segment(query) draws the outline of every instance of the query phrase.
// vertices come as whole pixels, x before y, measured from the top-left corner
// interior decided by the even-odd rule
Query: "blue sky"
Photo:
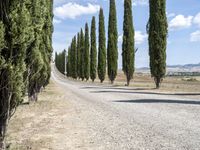
[[[169,25],[169,30],[167,52],[167,64],[170,65],[181,64],[196,63],[200,63],[200,0],[167,0],[167,13]],[[104,11],[105,18],[106,32],[108,24],[109,4],[109,0],[54,0],[54,26],[53,43],[54,51],[60,52],[61,51],[69,46],[71,40],[76,33],[80,31],[80,28],[84,28],[85,22],[91,23],[92,16],[96,16],[97,28],[98,30],[98,17],[99,7],[103,7]],[[136,67],[145,67],[149,66],[148,45],[146,30],[146,26],[148,19],[149,13],[148,0],[133,0],[133,16],[135,32],[136,47],[140,49],[139,50],[136,55]],[[119,43],[119,66],[121,69],[121,52],[123,16],[123,0],[116,0],[117,10],[118,23]]]

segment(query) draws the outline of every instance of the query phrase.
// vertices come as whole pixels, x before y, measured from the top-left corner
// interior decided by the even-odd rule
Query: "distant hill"
[[[173,65],[167,67],[169,68],[178,68],[176,67],[183,68],[187,68],[200,67],[200,63],[198,64],[193,64],[179,65]]]
[[[167,72],[200,72],[200,63],[196,64],[192,64],[180,65],[171,65],[167,66]],[[149,73],[149,71],[150,71],[148,67],[142,67],[144,68],[140,68],[136,69],[138,73],[139,72]]]

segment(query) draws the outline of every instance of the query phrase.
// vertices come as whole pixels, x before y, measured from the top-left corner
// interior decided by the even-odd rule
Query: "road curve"
[[[148,149],[152,150],[157,149],[178,149],[182,150],[187,149],[200,149],[200,94],[192,95],[188,93],[175,93],[173,94],[157,93],[151,91],[134,88],[123,87],[119,87],[108,85],[95,84],[83,82],[79,82],[66,79],[57,72],[54,66],[52,68],[52,76],[51,80],[58,86],[64,89],[68,95],[68,99],[73,105],[79,114],[75,123],[79,128],[76,134],[81,134],[80,138],[81,144],[74,143],[75,146],[70,149],[111,150],[123,150]]]

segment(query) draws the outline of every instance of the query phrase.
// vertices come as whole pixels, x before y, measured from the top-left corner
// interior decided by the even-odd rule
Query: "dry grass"
[[[10,150],[44,150],[51,149],[51,145],[54,141],[53,140],[60,121],[62,121],[62,116],[64,115],[68,115],[68,113],[64,110],[66,110],[70,107],[69,103],[65,100],[65,97],[62,97],[63,93],[63,90],[55,86],[55,84],[51,83],[48,87],[39,97],[39,101],[36,103],[26,104],[19,106],[14,116],[11,120],[8,128],[8,132],[7,143],[9,144]],[[62,114],[65,113],[67,114]]]
[[[159,91],[166,92],[200,92],[200,77],[168,77],[164,78]],[[155,84],[153,79],[149,74],[145,74],[137,73],[133,75],[135,76],[134,77],[130,84],[130,87],[141,88],[147,89],[151,90],[155,88]],[[126,83],[126,78],[124,74],[120,71],[115,81],[115,85],[118,86],[124,86]],[[109,83],[108,77],[106,77],[106,83]],[[99,82],[98,80],[95,82]]]
[[[175,77],[166,77],[164,78],[160,88],[158,91],[163,92],[193,92],[195,93],[200,92],[200,76],[194,77],[178,77],[173,76]],[[130,87],[132,87],[150,90],[155,89],[155,86],[154,79],[150,77],[152,76],[150,74],[142,73],[135,73],[133,78],[131,82],[130,83]],[[124,74],[121,70],[119,70],[114,85],[117,86],[125,86],[126,84],[126,78]],[[110,82],[108,78],[108,76],[106,76],[106,78],[104,82],[104,84],[110,84]],[[100,83],[100,82],[97,75],[97,80],[96,78],[95,83]],[[65,76],[60,73],[60,74],[63,78]],[[57,70],[56,67],[55,69]],[[90,80],[89,82],[91,82]]]
[[[161,91],[172,92],[200,92],[200,79],[199,81],[196,77],[193,78],[197,80],[184,80],[183,81],[184,77],[165,77],[161,85]],[[155,88],[155,85],[152,78],[148,75],[144,74],[145,75],[140,74],[136,74],[134,78],[134,80],[132,86],[138,85],[139,86],[148,86],[150,88]]]

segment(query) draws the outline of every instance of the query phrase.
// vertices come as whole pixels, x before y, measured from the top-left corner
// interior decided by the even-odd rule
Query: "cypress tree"
[[[59,69],[62,74],[64,74],[65,70],[65,50],[63,50],[59,55]]]
[[[59,61],[60,63],[59,57],[59,53],[56,52],[55,57],[55,61],[56,67],[59,71]]]
[[[25,64],[24,57],[25,59],[26,50],[29,45],[30,41],[29,40],[31,36],[26,33],[29,33],[29,24],[30,14],[26,6],[25,2],[19,0],[14,1],[0,1],[0,34],[1,38],[0,43],[0,97],[1,101],[0,106],[0,149],[5,149],[5,141],[4,141],[6,133],[6,129],[10,118],[13,113],[18,105],[22,102],[25,86],[24,82],[23,77],[25,70]]]
[[[113,83],[117,75],[118,65],[118,45],[117,47],[118,41],[118,37],[117,24],[116,7],[115,0],[110,0],[110,8],[109,17],[108,34],[108,41],[107,54],[108,72],[108,76],[111,82],[112,83]]]
[[[90,65],[89,62],[90,64],[89,55],[89,49],[90,45],[89,40],[89,28],[87,22],[85,25],[85,36],[84,51],[84,78],[87,80],[89,80],[90,72]]]
[[[55,53],[55,60],[54,58],[55,62],[55,66],[56,65],[57,53],[56,51]]]
[[[33,17],[32,18],[32,25],[34,25],[34,33],[33,34],[35,39],[31,45],[28,50],[27,57],[27,67],[31,73],[28,77],[29,79],[28,90],[29,100],[32,101],[37,101],[37,96],[40,91],[41,88],[46,86],[48,84],[50,77],[50,71],[51,73],[50,65],[52,49],[52,34],[53,30],[52,23],[53,15],[52,11],[53,9],[52,0],[34,0],[36,1],[32,1],[32,5],[31,13]],[[35,24],[36,24],[38,25],[36,27]]]
[[[77,75],[79,79],[80,77],[80,66],[81,68],[80,63],[81,63],[80,60],[80,55],[81,57],[80,52],[80,44],[81,38],[80,37],[80,33],[78,33],[77,36]]]
[[[81,33],[80,38],[81,36],[80,47],[80,77],[82,80],[83,81],[85,77],[84,74],[84,64],[85,60],[84,56],[85,44],[85,37],[82,29],[81,28]]]
[[[160,84],[166,73],[166,53],[167,39],[168,27],[166,13],[166,0],[151,0],[149,1],[150,5],[150,15],[149,22],[147,28],[149,36],[149,48],[150,62],[150,66],[151,74],[154,79],[156,85],[156,89],[160,87]]]
[[[96,41],[96,24],[95,17],[92,18],[91,29],[91,43],[90,58],[90,77],[94,83],[95,78],[96,79],[97,63],[97,56]]]
[[[98,56],[98,76],[101,82],[101,83],[105,80],[106,70],[106,43],[105,30],[104,15],[102,7],[100,10],[99,17],[99,41]]]
[[[122,52],[123,66],[123,70],[126,76],[127,80],[127,86],[129,86],[130,81],[133,77],[134,69],[134,61],[135,57],[134,46],[134,33],[132,11],[132,0],[124,0],[124,15],[123,32],[123,37]]]
[[[68,55],[67,68],[67,76],[70,77],[72,76],[72,66],[71,61],[72,59],[71,46],[68,48]]]
[[[71,54],[72,52],[71,56],[72,60],[71,58],[71,63],[72,67],[71,65],[72,73],[72,78],[76,79],[77,77],[77,53],[76,40],[76,36],[75,36],[72,41],[71,52],[72,50]]]
[[[18,105],[22,102],[26,87],[33,87],[35,93],[38,92],[41,86],[45,86],[47,84],[50,77],[50,62],[52,49],[51,45],[52,33],[52,21],[53,17],[52,8],[53,10],[52,0],[34,0],[36,1],[28,0],[24,1],[18,0],[11,0],[9,1],[0,1],[0,95],[1,99],[0,110],[0,149],[5,149],[4,138],[5,140],[6,129],[9,120]],[[29,85],[26,84],[29,78]],[[30,92],[30,89],[27,90]]]

